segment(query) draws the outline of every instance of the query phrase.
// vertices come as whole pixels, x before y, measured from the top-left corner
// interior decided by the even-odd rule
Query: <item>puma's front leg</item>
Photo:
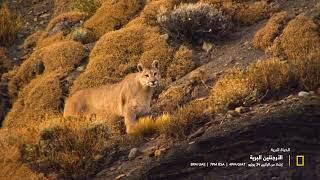
[[[133,133],[133,129],[135,124],[136,124],[136,113],[131,109],[126,109],[124,115],[125,124],[126,128],[126,133],[128,134]]]

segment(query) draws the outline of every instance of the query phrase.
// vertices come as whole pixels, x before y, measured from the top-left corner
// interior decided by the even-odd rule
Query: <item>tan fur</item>
[[[64,117],[71,116],[85,116],[89,117],[93,115],[99,118],[114,116],[125,117],[126,133],[131,133],[132,129],[136,122],[137,117],[147,114],[150,110],[150,104],[154,89],[154,87],[160,82],[160,75],[158,67],[158,62],[154,61],[151,68],[143,68],[141,64],[138,65],[139,72],[127,75],[121,82],[113,85],[106,85],[99,87],[86,89],[78,91],[68,98],[65,105],[64,113]]]

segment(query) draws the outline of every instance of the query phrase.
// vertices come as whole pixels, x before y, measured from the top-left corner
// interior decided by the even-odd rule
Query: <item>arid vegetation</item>
[[[151,139],[164,138],[169,142],[184,140],[217,116],[241,106],[248,107],[271,100],[275,101],[300,90],[317,91],[320,85],[320,50],[319,22],[306,15],[297,15],[289,11],[284,11],[275,3],[264,0],[251,1],[247,0],[153,0],[149,1],[125,0],[112,1],[106,0],[55,0],[52,18],[46,28],[32,31],[23,44],[12,48],[25,50],[23,59],[14,65],[8,49],[0,47],[0,73],[1,79],[0,98],[5,97],[11,104],[4,110],[0,109],[0,115],[5,117],[0,130],[0,178],[14,177],[18,179],[22,177],[57,179],[83,179],[92,177],[101,170],[103,164],[104,168],[113,163],[123,152],[127,153],[133,146]],[[156,91],[151,114],[140,118],[132,135],[124,134],[122,120],[74,118],[62,118],[65,98],[81,89],[119,82],[126,75],[137,71],[136,67],[139,62],[148,67],[155,60],[159,61],[162,79],[161,85]],[[19,16],[13,14],[5,3],[0,10],[0,45],[7,46],[13,43],[21,25]],[[249,50],[267,54],[257,60],[246,54]],[[251,57],[244,62],[236,58],[244,55]],[[208,51],[202,47],[204,43],[211,45]],[[215,64],[210,62],[219,61],[218,57],[226,58]],[[206,87],[206,91],[195,92],[196,90]],[[5,105],[1,101],[0,108]]]
[[[16,39],[17,38],[17,34],[19,31],[21,27],[21,21],[19,15],[15,14],[14,12],[10,11],[6,3],[0,3],[0,45],[9,45],[13,43]]]
[[[207,4],[201,3],[195,4],[184,4],[171,11],[164,12],[158,15],[158,22],[164,31],[172,38],[177,41],[187,42],[193,44],[201,43],[205,41],[209,41],[216,40],[223,38],[227,33],[229,33],[233,25],[229,17],[224,15],[221,11]]]

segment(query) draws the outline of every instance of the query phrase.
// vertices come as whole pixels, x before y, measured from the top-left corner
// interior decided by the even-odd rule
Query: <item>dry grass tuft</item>
[[[267,50],[273,54],[273,55],[288,59],[289,63],[292,63],[292,68],[295,72],[296,77],[299,81],[300,86],[305,89],[309,89],[309,90],[318,88],[320,84],[319,78],[320,70],[320,60],[319,62],[320,54],[320,49],[319,51],[320,43],[319,26],[310,19],[302,15],[299,15],[295,19],[291,20],[283,31],[283,32],[275,41],[272,47]]]
[[[20,17],[14,13],[9,10],[8,6],[4,3],[5,4],[0,4],[0,45],[9,45],[13,43],[16,39],[16,36],[18,32],[19,32],[22,26],[22,23]]]
[[[100,170],[99,167],[99,163],[106,157],[111,158],[112,154],[116,151],[117,146],[121,143],[121,138],[114,138],[112,132],[108,127],[106,123],[102,122],[96,122],[82,118],[73,119],[55,118],[57,119],[52,119],[50,123],[44,123],[41,127],[39,135],[36,138],[36,143],[24,144],[21,149],[22,160],[28,164],[34,169],[47,175],[54,173],[56,178],[71,179],[86,179],[91,177]]]
[[[290,19],[287,12],[281,12],[274,15],[270,18],[265,26],[256,33],[252,41],[254,47],[259,48],[263,50],[265,50],[269,47],[272,46],[273,42],[277,36],[279,36],[282,32],[282,31],[285,27],[285,26]]]
[[[133,133],[131,135],[135,137],[149,137],[154,135],[158,132],[158,128],[155,120],[150,117],[144,117],[139,119],[137,124],[135,125]]]
[[[150,137],[156,135],[163,132],[167,125],[170,121],[171,116],[168,114],[164,114],[155,118],[150,117],[146,117],[140,118],[134,128],[134,132],[131,134],[130,135],[136,138],[146,137]]]
[[[138,62],[144,63],[146,65],[151,64],[152,61],[156,59],[160,62],[160,68],[163,75],[171,59],[172,54],[165,40],[161,38],[159,33],[154,29],[147,26],[138,25],[136,26],[132,26],[116,31],[110,32],[104,35],[96,44],[90,55],[90,60],[85,72],[81,74],[75,82],[72,91],[78,90],[83,88],[99,86],[108,83],[113,83],[118,81],[129,73],[135,72]]]
[[[179,108],[170,116],[170,120],[167,119],[163,121],[165,123],[160,123],[161,125],[159,129],[160,130],[160,134],[164,134],[167,137],[180,138],[184,138],[196,130],[200,127],[206,122],[210,119],[210,114],[206,113],[206,111],[208,107],[207,101],[205,100],[195,100],[193,101],[192,101],[188,104],[184,106]]]
[[[85,22],[84,27],[88,29],[93,31],[96,37],[98,38],[102,36],[107,32],[119,29],[126,24],[127,24],[130,19],[142,9],[143,5],[143,1],[139,0],[120,0],[115,2],[107,1],[104,3],[102,5],[92,17]]]
[[[208,108],[207,101],[200,101],[196,100],[198,101],[193,101],[183,107],[178,108],[176,111],[171,114],[164,114],[155,118],[148,117],[140,118],[138,123],[135,127],[134,132],[132,136],[137,138],[144,137],[148,137],[156,135],[163,135],[169,138],[184,138],[196,130],[202,125],[209,120],[209,114],[204,112]]]
[[[224,36],[230,31],[233,25],[231,21],[228,16],[224,16],[222,12],[207,4],[203,3],[198,3],[196,4],[183,4],[171,11],[164,11],[163,13],[159,14],[157,19],[160,26],[169,36],[172,39],[178,42],[185,42],[193,44],[200,44],[204,41],[220,40]]]
[[[196,62],[194,62],[194,58],[192,50],[185,46],[181,46],[177,52],[175,53],[173,61],[168,68],[167,73],[167,77],[172,79],[174,81],[182,77],[193,70],[196,66]]]
[[[30,81],[38,75],[45,73],[49,73],[58,69],[63,69],[64,73],[70,71],[76,67],[80,64],[82,59],[85,57],[85,53],[84,46],[79,43],[72,41],[62,41],[43,48],[37,50],[25,61],[23,63],[19,68],[14,76],[11,80],[8,85],[9,89],[9,93],[13,99],[17,96],[19,90],[29,83]]]
[[[247,106],[265,99],[270,98],[276,96],[284,90],[285,90],[289,87],[290,79],[289,65],[277,59],[270,59],[250,65],[246,70],[235,69],[227,74],[226,76],[218,81],[212,90],[210,100],[211,106],[214,111],[222,111],[234,108],[240,106]]]

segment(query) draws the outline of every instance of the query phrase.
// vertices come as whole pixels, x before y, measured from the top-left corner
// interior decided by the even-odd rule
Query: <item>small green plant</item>
[[[99,1],[95,0],[73,0],[72,7],[75,10],[86,13],[90,16],[92,16],[101,5],[101,3]]]

